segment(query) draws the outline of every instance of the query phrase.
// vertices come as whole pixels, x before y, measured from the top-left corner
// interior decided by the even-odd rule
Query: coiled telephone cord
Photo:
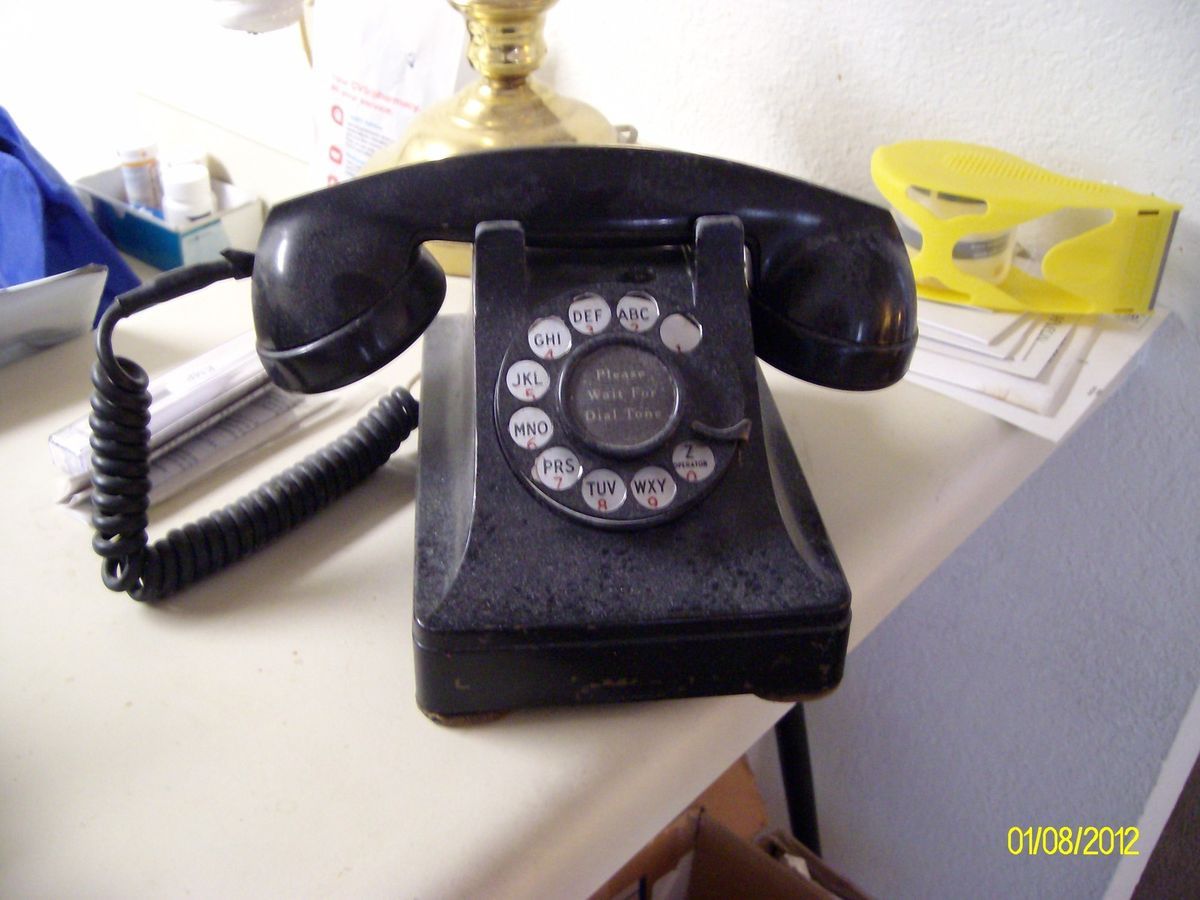
[[[256,552],[334,502],[381,467],[418,425],[418,403],[405,388],[395,388],[367,415],[345,434],[233,503],[150,544],[147,530],[150,486],[148,374],[138,365],[114,354],[111,337],[118,321],[141,310],[223,279],[247,277],[252,271],[253,254],[226,251],[224,260],[178,269],[118,297],[102,317],[96,332],[97,361],[92,368],[93,394],[91,404],[94,550],[102,557],[102,580],[108,588],[142,601],[158,601]]]

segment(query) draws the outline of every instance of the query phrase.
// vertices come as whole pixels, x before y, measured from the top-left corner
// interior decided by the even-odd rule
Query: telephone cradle
[[[467,721],[518,708],[742,693],[791,700],[827,692],[841,681],[850,622],[850,590],[755,356],[794,376],[842,390],[876,390],[902,378],[915,343],[915,294],[906,252],[890,216],[881,209],[785,176],[712,158],[634,147],[545,147],[491,152],[404,167],[297,198],[272,209],[253,260],[230,253],[225,277],[251,274],[259,355],[272,379],[288,389],[322,392],[364,377],[423,335],[413,619],[417,704],[435,720]],[[151,600],[218,567],[211,556],[242,557],[254,523],[201,524],[149,547],[103,519],[96,538],[109,585]],[[400,390],[339,451],[278,483],[267,497],[234,508],[322,506],[382,462],[416,424],[416,402]],[[444,298],[445,276],[420,244],[430,240],[474,241],[473,312],[434,319]],[[117,317],[196,286],[182,282],[129,302]],[[291,526],[276,514],[267,540]],[[342,466],[335,478],[319,467]]]

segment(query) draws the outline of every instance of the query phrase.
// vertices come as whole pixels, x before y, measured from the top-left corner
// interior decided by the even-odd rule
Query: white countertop
[[[47,454],[46,436],[85,409],[92,343],[84,337],[0,370],[0,489],[5,497],[0,575],[0,894],[161,896],[580,896],[596,888],[783,714],[787,707],[746,696],[518,713],[484,726],[445,729],[428,721],[415,707],[410,633],[415,445],[407,446],[366,485],[264,553],[154,609],[103,589],[87,526],[51,502],[56,473]],[[1049,455],[1053,445],[909,383],[870,395],[833,392],[770,373],[776,398],[853,590],[852,649]],[[134,318],[117,329],[117,349],[154,373],[250,327],[247,283],[220,284]],[[329,431],[263,451],[152,512],[152,537],[233,499],[320,443]],[[382,387],[407,380],[420,365],[417,347],[370,380]],[[467,282],[452,279],[451,304],[465,303]]]

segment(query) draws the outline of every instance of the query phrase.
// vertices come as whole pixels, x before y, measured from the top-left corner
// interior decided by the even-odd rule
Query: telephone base
[[[462,429],[466,409],[422,425],[418,504],[418,556],[413,631],[418,707],[437,723],[461,725],[490,721],[490,714],[535,707],[624,702],[743,693],[781,701],[818,696],[836,688],[842,676],[850,625],[850,592],[764,380],[760,378],[757,422],[771,466],[750,454],[704,504],[674,522],[629,535],[598,530],[549,512],[505,473],[490,480],[491,490],[472,490],[475,439]],[[463,316],[440,318],[426,335],[423,401],[429,407],[471,406],[474,390],[462,383],[463,359],[470,357],[471,320]],[[573,591],[567,560],[583,560],[600,567],[580,572]],[[477,438],[485,460],[496,449],[494,434]],[[684,614],[664,604],[670,594],[693,607]],[[593,578],[606,586],[583,596]],[[639,578],[638,571],[663,577]]]
[[[741,222],[732,216],[700,217],[691,247],[526,248],[522,226],[514,222],[482,223],[476,233],[474,316],[443,316],[426,332],[423,362],[413,634],[419,707],[434,719],[532,707],[637,701],[742,693],[788,698],[825,692],[840,682],[849,635],[850,591],[753,352]]]

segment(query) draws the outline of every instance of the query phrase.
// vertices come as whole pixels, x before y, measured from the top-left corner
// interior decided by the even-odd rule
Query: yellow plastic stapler
[[[871,159],[873,181],[893,207],[911,259],[919,294],[933,300],[1011,311],[1071,314],[1139,314],[1153,308],[1180,206],[1150,195],[1059,175],[992,148],[948,141],[908,141],[878,148]]]

